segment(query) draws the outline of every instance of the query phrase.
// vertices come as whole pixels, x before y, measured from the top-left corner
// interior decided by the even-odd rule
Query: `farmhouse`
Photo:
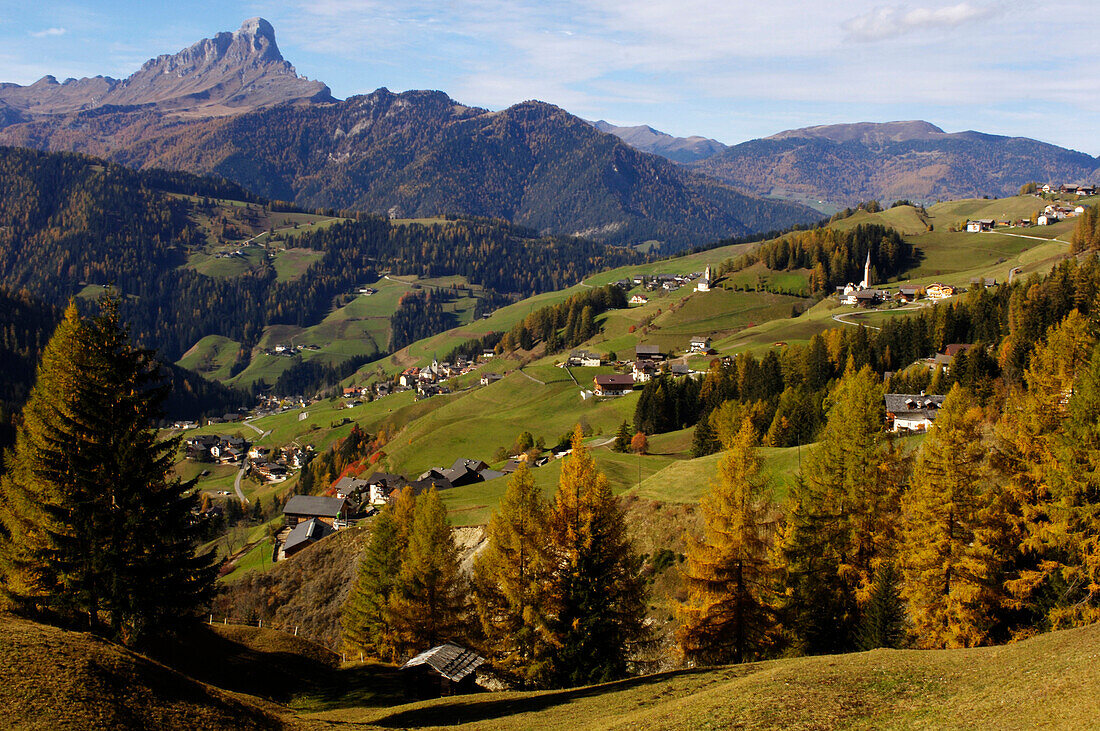
[[[901,285],[899,288],[898,299],[907,303],[915,301],[919,299],[923,295],[925,291],[923,287],[919,285]]]
[[[340,528],[345,526],[350,504],[346,498],[299,495],[294,495],[287,502],[283,510],[287,525],[292,528],[297,526],[299,522],[306,521],[316,518],[334,528]]]
[[[648,298],[640,294],[635,294],[629,299],[629,304],[634,305],[643,305],[648,303]]]
[[[692,338],[689,344],[689,351],[695,353],[707,353],[710,349],[710,338],[703,336],[697,336]]]
[[[885,300],[885,292],[875,289],[861,289],[849,293],[845,295],[844,300],[845,304],[868,307],[879,303]]]
[[[966,228],[967,232],[976,233],[976,232],[989,231],[995,226],[995,221],[992,219],[980,219],[976,220],[968,220]]]
[[[497,381],[501,380],[503,376],[498,373],[489,372],[490,373],[483,373],[480,379],[480,384],[483,386],[487,386]]]
[[[601,358],[598,354],[582,350],[572,351],[568,357],[567,364],[571,366],[588,367],[596,367],[600,366],[602,362]]]
[[[892,431],[909,431],[924,432],[932,425],[945,398],[943,395],[927,395],[923,394],[885,394],[885,402],[888,428]]]
[[[282,559],[293,555],[306,547],[335,532],[329,524],[315,518],[298,523],[287,536],[280,552]]]
[[[927,295],[930,299],[937,300],[944,299],[955,295],[956,291],[955,287],[951,285],[947,285],[940,283],[935,283],[927,286],[925,289]]]
[[[634,381],[634,376],[630,374],[605,374],[594,377],[594,387],[593,392],[598,396],[620,396],[625,394],[633,389]]]
[[[638,344],[635,348],[636,359],[649,360],[664,360],[664,355],[660,350],[659,346],[650,344]]]
[[[640,360],[633,363],[632,376],[635,383],[645,383],[651,381],[656,372],[656,366],[652,361]]]

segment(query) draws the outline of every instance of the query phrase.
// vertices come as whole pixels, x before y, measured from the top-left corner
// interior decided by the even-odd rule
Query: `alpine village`
[[[127,66],[130,74],[0,84],[0,701],[5,729],[567,729],[1100,728],[1100,159],[1035,139],[943,130],[925,121],[818,124],[735,145],[588,120],[541,100],[475,108],[440,91],[367,91],[342,98],[283,59],[272,23],[256,17],[186,48]],[[882,5],[872,18],[906,28],[989,7],[938,4],[927,16]],[[871,32],[853,19],[837,54]],[[379,21],[379,44],[415,31]],[[320,3],[305,19],[371,3]],[[966,96],[1028,95],[1025,83]],[[401,66],[373,66],[372,75],[407,79]],[[1071,127],[1094,146],[1096,128],[1083,119]],[[818,118],[854,118],[840,100]],[[27,26],[36,41],[71,32]]]

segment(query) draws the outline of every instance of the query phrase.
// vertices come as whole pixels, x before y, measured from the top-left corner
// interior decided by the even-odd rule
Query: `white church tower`
[[[859,290],[868,289],[871,283],[870,280],[870,251],[869,251],[866,259],[864,271],[864,276],[859,286]]]
[[[702,292],[706,292],[710,290],[711,278],[711,267],[708,265],[702,278],[696,285],[696,291]]]

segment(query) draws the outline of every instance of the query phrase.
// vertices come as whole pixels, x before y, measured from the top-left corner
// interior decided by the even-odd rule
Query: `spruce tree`
[[[522,463],[511,478],[498,510],[491,516],[487,531],[487,546],[478,556],[474,568],[474,590],[476,605],[486,639],[486,646],[496,665],[518,677],[524,685],[540,685],[546,683],[549,666],[547,599],[549,568],[545,537],[548,509],[526,463]]]
[[[983,414],[968,391],[957,385],[952,388],[937,415],[935,426],[920,449],[904,509],[904,533],[901,552],[905,580],[904,590],[918,646],[929,648],[964,647],[987,643],[1001,605],[1001,574],[995,551],[986,541],[990,529],[997,533],[997,493],[989,475],[983,431]]]
[[[342,608],[342,631],[344,644],[349,653],[361,653],[394,661],[396,654],[387,612],[389,600],[401,568],[402,547],[398,540],[399,529],[392,505],[387,505],[373,521],[368,549],[360,556],[356,580]]]
[[[624,419],[618,430],[613,447],[614,451],[626,453],[629,449],[632,436],[631,429],[629,423]]]
[[[563,462],[559,486],[548,524],[553,577],[551,585],[551,639],[554,645],[553,670],[557,682],[563,685],[578,685],[606,681],[625,675],[630,647],[644,636],[644,582],[640,574],[641,562],[627,534],[624,514],[612,494],[606,477],[597,471],[594,460],[583,443],[582,431],[578,425],[572,440],[572,452]]]
[[[833,391],[827,421],[817,444],[807,452],[800,479],[791,492],[779,551],[786,574],[785,624],[796,647],[807,653],[844,652],[856,647],[861,605],[868,600],[878,563],[896,551],[899,500],[908,464],[891,445],[883,430],[884,406],[881,381],[867,366],[857,372],[850,366]]]
[[[212,557],[194,554],[200,528],[191,519],[198,498],[186,494],[192,484],[169,478],[178,440],[159,440],[153,426],[167,391],[152,353],[134,347],[119,317],[117,300],[105,296],[98,317],[85,320],[71,304],[43,355],[35,386],[25,407],[9,470],[0,483],[0,588],[5,605],[17,612],[73,624],[131,643],[195,616],[213,589]]]
[[[388,606],[389,620],[395,632],[396,657],[407,658],[422,650],[447,641],[462,642],[467,634],[464,622],[466,618],[466,584],[459,567],[457,548],[454,543],[446,509],[434,486],[416,498],[412,525],[402,563]]]
[[[884,561],[879,564],[869,598],[866,604],[859,633],[858,646],[860,650],[869,650],[879,648],[898,649],[905,646],[907,621],[905,603],[901,595],[900,575],[893,561]]]
[[[678,607],[681,625],[676,635],[682,652],[689,661],[708,664],[751,661],[765,657],[776,643],[778,629],[773,605],[775,571],[771,563],[770,546],[774,525],[774,511],[767,482],[762,473],[762,460],[756,447],[756,431],[746,418],[736,439],[720,460],[717,478],[700,503],[704,518],[704,537],[689,543],[685,576],[689,599]]]

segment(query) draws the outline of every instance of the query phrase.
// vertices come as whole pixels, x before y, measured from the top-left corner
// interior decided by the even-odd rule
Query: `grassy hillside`
[[[1081,629],[1051,633],[1009,646],[960,650],[918,651],[881,650],[837,656],[809,657],[719,668],[684,670],[572,690],[531,693],[515,692],[454,697],[383,709],[348,708],[299,715],[293,720],[302,728],[321,728],[334,723],[346,728],[424,728],[442,726],[465,729],[672,729],[729,728],[762,729],[832,729],[987,728],[991,729],[1090,728],[1100,716],[1100,699],[1094,691],[1100,684],[1100,624]]]
[[[959,650],[909,651],[878,650],[846,655],[796,658],[734,666],[673,671],[594,686],[556,691],[484,693],[408,703],[413,690],[392,666],[357,662],[338,669],[334,654],[281,632],[244,627],[199,627],[176,640],[148,649],[167,665],[91,636],[4,616],[0,618],[0,699],[12,726],[47,729],[182,728],[352,728],[572,729],[827,728],[994,728],[998,729],[1091,728],[1100,714],[1100,662],[1100,625],[1045,634],[1008,646]]]
[[[272,706],[214,688],[121,647],[85,633],[71,632],[0,614],[0,706],[6,712],[2,724],[25,729],[116,729],[123,728],[254,729],[278,727],[278,722]]]

